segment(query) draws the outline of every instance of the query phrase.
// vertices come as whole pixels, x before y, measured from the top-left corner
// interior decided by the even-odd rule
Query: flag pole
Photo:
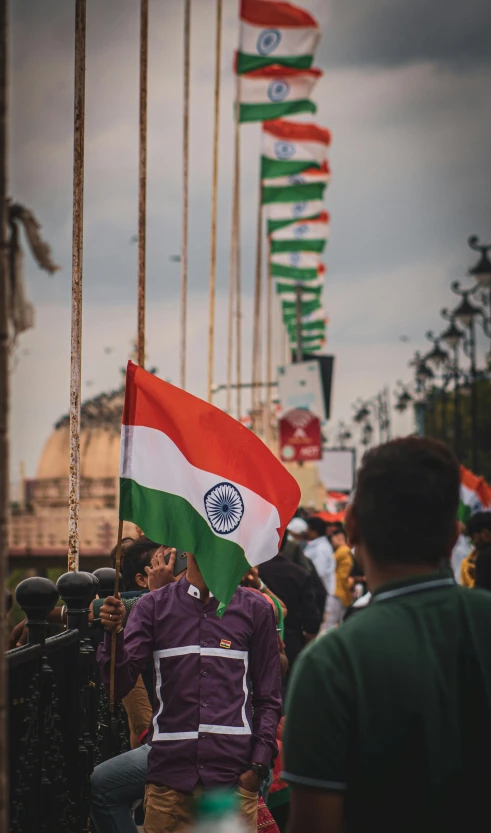
[[[137,353],[139,367],[144,367],[145,359],[145,312],[146,290],[146,201],[147,179],[147,100],[148,78],[148,0],[141,0],[140,9],[140,92],[139,115],[139,187],[138,210],[138,330]]]
[[[9,328],[9,291],[7,225],[8,153],[8,130],[7,125],[8,103],[8,0],[3,0],[0,4],[0,643],[2,647],[2,655],[0,659],[0,830],[9,830],[9,779],[8,738],[9,734],[7,665],[4,649],[6,645],[8,628],[5,591],[8,569],[9,478],[9,458],[10,386],[9,369],[10,351]]]
[[[270,263],[271,257],[271,244],[268,239],[267,247],[266,286],[266,387],[266,431],[265,433],[266,443],[270,448],[271,438],[271,406],[272,402],[271,387],[273,372],[273,292]]]
[[[210,269],[209,329],[208,378],[208,402],[212,401],[214,358],[215,303],[216,295],[216,270],[217,204],[218,169],[219,129],[220,97],[221,42],[223,0],[216,0],[216,42],[214,104],[214,129],[213,152],[212,197],[211,240]]]
[[[137,349],[138,365],[143,368],[145,361],[145,317],[146,283],[146,196],[147,174],[147,103],[148,81],[148,0],[141,0],[140,9],[140,100],[139,123],[140,132],[139,137],[139,185],[138,208],[138,330]],[[116,632],[112,631],[111,646],[109,684],[110,713],[114,713],[115,701],[115,671],[116,649]],[[115,562],[115,578],[113,594],[118,598],[121,561],[121,551],[123,527],[123,519],[118,521],[118,531]]]
[[[189,187],[189,111],[190,89],[190,42],[191,20],[191,0],[185,0],[184,13],[184,100],[183,123],[183,190],[181,252],[181,346],[180,369],[180,385],[183,390],[186,385],[186,356],[187,304],[188,264],[188,209]]]
[[[240,219],[240,111],[241,89],[240,76],[237,75],[237,95],[235,119],[235,178],[236,184],[235,207],[235,287],[236,325],[236,363],[237,419],[240,420],[242,411],[241,396],[242,324],[241,289],[241,251],[240,240],[241,236]]]
[[[77,571],[79,567],[79,515],[80,493],[80,434],[82,303],[83,247],[84,174],[85,97],[86,23],[86,0],[76,0],[75,15],[75,62],[74,85],[74,131],[73,178],[72,264],[71,346],[70,371],[70,429],[69,510],[68,561],[68,571]]]
[[[227,413],[231,415],[232,407],[232,391],[234,328],[236,281],[237,259],[238,208],[238,175],[239,165],[238,161],[239,151],[239,109],[240,87],[240,77],[237,73],[236,80],[235,111],[234,122],[234,152],[233,175],[232,210],[231,239],[230,255],[229,288],[228,333],[227,366],[227,388],[226,403]]]
[[[258,386],[261,375],[261,302],[262,280],[262,242],[263,220],[261,176],[259,179],[259,193],[257,215],[257,228],[255,278],[254,299],[253,337],[252,356],[252,410],[254,415],[261,400],[261,395]]]

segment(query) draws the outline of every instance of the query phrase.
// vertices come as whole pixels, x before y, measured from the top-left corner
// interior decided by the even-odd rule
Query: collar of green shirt
[[[374,590],[372,596],[372,603],[384,601],[406,595],[429,590],[453,586],[456,584],[454,577],[450,570],[445,567],[435,572],[419,575],[411,576],[406,578],[388,582],[381,585]]]

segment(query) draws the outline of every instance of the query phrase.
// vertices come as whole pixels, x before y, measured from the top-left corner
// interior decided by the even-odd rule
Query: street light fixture
[[[427,331],[426,336],[433,344],[433,349],[425,356],[424,361],[434,366],[437,371],[448,361],[448,353],[440,347],[440,337],[435,338],[432,331]]]
[[[454,318],[449,316],[447,310],[442,310],[441,315],[446,318],[450,318],[450,326],[442,333],[440,337],[442,341],[445,341],[449,348],[454,350],[457,348],[464,337],[464,333],[456,326]]]
[[[460,286],[459,282],[454,282],[451,290],[461,295],[462,300],[458,307],[453,312],[454,317],[461,322],[464,327],[470,328],[475,318],[482,313],[481,309],[470,303],[469,298],[471,291],[469,290],[460,290]]]
[[[468,238],[468,244],[471,249],[480,253],[480,258],[476,265],[468,270],[470,276],[474,277],[476,280],[478,285],[483,288],[491,287],[491,262],[488,256],[488,253],[491,249],[491,245],[479,244],[479,239],[477,235],[473,235]]]

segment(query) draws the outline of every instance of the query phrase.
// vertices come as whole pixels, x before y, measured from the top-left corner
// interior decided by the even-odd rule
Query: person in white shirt
[[[329,596],[334,596],[336,584],[336,561],[334,555],[333,549],[326,536],[326,524],[320,517],[312,517],[307,522],[307,527],[306,536],[308,541],[303,554],[310,559],[323,583],[327,593],[325,608],[326,615],[329,600]]]

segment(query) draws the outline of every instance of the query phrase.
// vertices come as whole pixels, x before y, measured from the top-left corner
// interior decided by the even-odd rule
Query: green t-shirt
[[[491,593],[459,587],[447,574],[435,573],[378,587],[368,608],[336,629],[321,636],[300,656],[293,673],[286,709],[284,776],[289,783],[328,790],[345,790],[345,828],[348,833],[412,833],[467,832],[491,827]]]

